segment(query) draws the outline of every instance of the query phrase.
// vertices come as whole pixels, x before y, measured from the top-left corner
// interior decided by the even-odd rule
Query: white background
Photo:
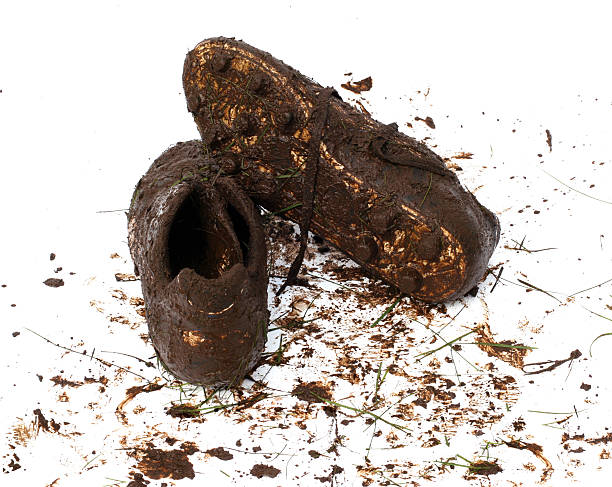
[[[408,135],[427,140],[445,158],[462,151],[474,153],[473,159],[459,160],[462,182],[501,218],[503,235],[491,265],[505,262],[504,278],[526,280],[558,295],[563,303],[555,321],[547,312],[558,303],[544,295],[502,284],[490,295],[491,277],[481,291],[502,338],[514,337],[517,323],[524,320],[543,327],[533,359],[560,359],[578,347],[586,357],[593,338],[612,329],[612,324],[584,309],[612,317],[610,283],[580,296],[583,301],[566,301],[568,295],[612,278],[612,206],[567,189],[541,170],[594,197],[612,202],[612,88],[610,12],[606,2],[319,2],[228,2],[12,1],[0,6],[0,123],[1,205],[0,281],[8,286],[0,289],[2,433],[9,435],[17,419],[56,401],[48,384],[37,386],[31,377],[45,369],[45,378],[70,365],[56,348],[25,331],[25,326],[58,341],[76,331],[93,341],[105,341],[105,329],[89,322],[92,294],[107,300],[115,271],[129,272],[124,213],[96,213],[127,208],[134,185],[156,156],[173,143],[199,136],[184,101],[181,78],[184,55],[199,41],[218,35],[238,38],[269,52],[324,85],[334,85],[347,100],[356,98],[339,88],[351,71],[355,81],[371,74],[375,86],[362,100],[375,117],[385,123],[397,122]],[[77,484],[87,455],[64,456],[57,476],[33,466],[45,464],[46,450],[33,444],[21,471],[0,477],[1,485],[45,485],[62,476],[62,485]],[[604,338],[594,346],[594,357],[580,369],[599,388],[589,423],[579,423],[594,436],[605,434],[610,412],[609,343]],[[599,449],[576,464],[557,456],[553,486],[572,482],[568,469],[582,486],[597,474],[608,480],[612,462],[598,462]],[[563,411],[585,400],[583,390],[563,388],[567,369],[531,393],[557,398]],[[505,249],[526,236],[527,248],[557,247],[556,251],[533,254]],[[549,437],[546,427],[537,441],[560,450],[559,433]],[[40,283],[48,277],[64,277],[66,287],[51,290]],[[510,469],[492,479],[506,486],[521,476]],[[433,116],[436,131],[414,121],[414,116]],[[121,269],[114,269],[107,256],[117,250],[123,258]],[[360,480],[348,474],[338,485],[362,485]],[[546,145],[546,128],[553,134],[553,152]],[[116,474],[127,481],[128,459],[125,470]],[[57,252],[57,262],[49,262],[49,252]],[[56,276],[53,271],[59,264],[65,269]],[[470,447],[453,449],[471,454]],[[271,482],[291,484],[291,478]],[[447,481],[456,486],[461,476]],[[95,486],[105,481],[95,476]]]

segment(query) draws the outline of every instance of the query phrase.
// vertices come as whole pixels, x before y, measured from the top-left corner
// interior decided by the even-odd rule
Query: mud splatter
[[[65,285],[63,279],[57,278],[49,278],[42,282],[44,284],[49,287],[57,288]]]
[[[296,385],[291,394],[301,400],[311,403],[324,403],[324,400],[331,400],[332,398],[331,392],[328,386],[319,381],[315,382],[303,383]]]
[[[529,350],[528,348],[521,348],[525,346],[512,340],[507,340],[499,341],[494,339],[487,319],[476,328],[476,332],[479,338],[477,343],[478,347],[490,356],[495,357],[521,370],[524,364],[524,358]],[[512,348],[514,347],[522,347],[520,348]]]
[[[473,155],[473,153],[469,152],[461,152],[451,157],[451,159],[472,159]]]
[[[175,404],[170,407],[166,410],[166,414],[172,417],[177,418],[194,418],[200,416],[200,412],[197,406],[189,403],[183,403],[179,404]]]
[[[82,382],[72,381],[64,378],[59,375],[56,375],[50,379],[54,384],[55,386],[68,387],[66,386],[76,388],[82,386],[83,384]]]
[[[215,457],[221,460],[226,461],[230,460],[234,458],[232,454],[222,447],[215,447],[217,448],[210,449],[204,452],[213,457]]]
[[[345,89],[353,92],[359,94],[364,91],[369,91],[372,87],[372,80],[371,75],[359,81],[350,81],[341,85],[341,87]]]
[[[134,274],[122,273],[116,273],[115,276],[116,281],[120,282],[135,281],[139,280]]]
[[[494,462],[482,460],[471,463],[468,469],[471,474],[478,475],[483,475],[487,476],[496,474],[502,472],[503,470],[500,465]]]
[[[255,464],[250,471],[251,475],[255,476],[256,478],[260,479],[264,477],[275,478],[280,472],[280,470],[274,467],[262,464]]]
[[[42,431],[53,433],[57,433],[60,429],[61,425],[55,422],[56,421],[52,418],[48,421],[43,414],[40,409],[35,409],[33,412],[36,417],[37,425],[37,431],[44,430]]]
[[[187,457],[198,451],[194,443],[186,442],[181,445],[180,449],[174,450],[163,450],[156,448],[149,442],[146,449],[136,449],[129,455],[137,458],[138,462],[137,468],[145,475],[152,479],[170,478],[176,480],[187,478],[193,479],[195,476],[193,466]]]
[[[528,450],[545,464],[545,468],[542,474],[541,479],[542,482],[549,478],[553,471],[554,470],[551,463],[543,454],[543,449],[541,446],[534,443],[528,443],[518,440],[514,440],[509,442],[505,442],[506,446],[516,449],[523,450]]]
[[[135,397],[139,394],[143,392],[153,392],[161,389],[163,385],[154,383],[150,383],[142,386],[136,386],[129,388],[126,392],[126,396],[124,400],[120,403],[116,409],[116,415],[124,424],[128,425],[127,419],[125,413],[123,409],[127,403],[131,401]]]
[[[420,117],[416,116],[415,119],[417,121],[421,121],[425,123],[426,125],[432,129],[434,129],[436,128],[435,124],[433,120],[430,116],[428,116],[424,119]]]

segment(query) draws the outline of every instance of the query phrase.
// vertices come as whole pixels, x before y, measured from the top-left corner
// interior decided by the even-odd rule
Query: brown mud
[[[60,430],[61,426],[52,418],[49,420],[44,416],[40,409],[35,409],[33,412],[36,417],[37,425],[37,430],[42,430],[46,432],[52,433],[56,433]]]
[[[265,239],[259,213],[250,199],[231,179],[220,175],[227,159],[206,157],[202,143],[179,143],[162,154],[136,186],[128,216],[128,240],[136,272],[140,276],[151,340],[161,362],[171,374],[187,382],[202,384],[238,384],[257,362],[265,342],[269,316],[267,306],[267,276]]]
[[[57,288],[58,287],[64,286],[64,283],[63,279],[57,278],[47,278],[43,283],[48,286],[51,287]]]
[[[262,464],[256,464],[251,468],[250,473],[257,478],[260,479],[264,477],[275,478],[280,472],[280,470],[274,467]]]
[[[421,121],[426,124],[429,128],[434,129],[436,128],[435,124],[433,120],[430,116],[425,117],[427,118],[422,118],[417,116],[415,119],[417,121]]]
[[[128,424],[126,415],[124,411],[124,407],[139,394],[145,392],[145,393],[152,392],[159,390],[163,388],[162,384],[151,383],[141,386],[134,386],[129,388],[126,392],[126,396],[122,402],[117,406],[116,410],[116,414],[118,418],[122,422],[127,425]]]
[[[329,386],[317,381],[317,382],[304,383],[298,384],[293,390],[291,394],[301,400],[312,403],[324,403],[333,399],[331,393]]]
[[[228,461],[234,459],[233,455],[222,447],[215,447],[217,448],[210,449],[205,452],[206,453],[211,456],[219,459],[224,461]]]
[[[461,297],[474,287],[485,273],[488,261],[499,239],[498,219],[462,187],[456,175],[446,167],[443,160],[423,144],[398,131],[397,124],[383,125],[346,103],[334,91],[327,100],[328,91],[267,53],[234,39],[214,38],[202,42],[188,54],[184,66],[183,80],[188,106],[198,126],[206,152],[223,160],[222,173],[232,175],[258,205],[301,224],[311,219],[308,228],[344,252],[367,270],[405,293],[428,302],[437,302]],[[314,197],[314,204],[311,215],[309,200]]]
[[[187,457],[198,451],[197,447],[192,442],[185,442],[177,450],[163,450],[156,448],[151,444],[148,444],[146,449],[136,449],[129,455],[138,459],[138,468],[143,474],[152,479],[170,478],[176,480],[187,478],[193,479],[196,476],[192,464]]]
[[[350,81],[341,85],[341,87],[345,89],[353,92],[359,95],[361,92],[368,91],[372,88],[372,78],[369,76],[359,81]]]

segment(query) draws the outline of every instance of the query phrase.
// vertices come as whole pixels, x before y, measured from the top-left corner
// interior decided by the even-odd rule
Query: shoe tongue
[[[245,268],[241,263],[237,263],[216,279],[208,279],[200,275],[190,268],[183,268],[179,273],[170,283],[167,289],[168,293],[179,308],[191,313],[196,312],[211,316],[220,314],[231,309],[240,298],[247,284],[248,275]]]

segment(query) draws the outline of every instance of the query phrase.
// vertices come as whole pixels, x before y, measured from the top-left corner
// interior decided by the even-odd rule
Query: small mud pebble
[[[436,127],[434,122],[432,118],[429,116],[423,119],[423,118],[417,116],[415,119],[417,121],[421,121],[425,123],[426,125],[432,129],[435,129]]]
[[[222,447],[215,447],[217,448],[210,449],[205,452],[209,455],[217,458],[224,461],[232,460],[234,458],[233,455]]]
[[[63,279],[57,278],[50,278],[42,282],[47,286],[56,288],[59,287],[64,286],[64,282]]]

